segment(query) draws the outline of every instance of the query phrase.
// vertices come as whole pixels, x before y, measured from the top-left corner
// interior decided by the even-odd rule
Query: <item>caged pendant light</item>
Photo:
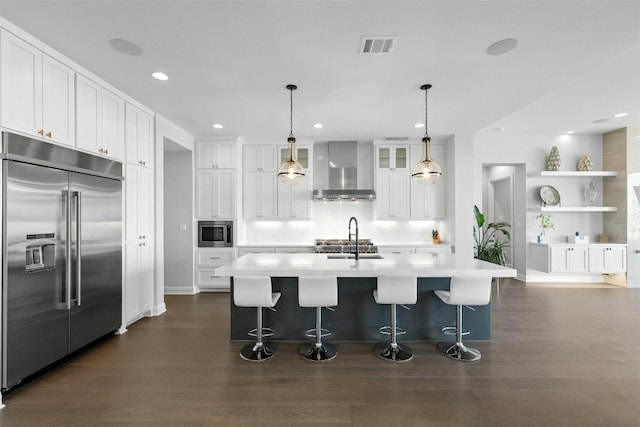
[[[430,185],[436,182],[438,178],[442,175],[442,171],[439,165],[431,159],[430,146],[431,139],[428,133],[427,111],[428,101],[427,92],[432,86],[429,84],[425,84],[420,87],[420,89],[425,91],[425,134],[422,139],[423,147],[423,155],[421,160],[413,167],[411,176],[417,180],[417,182],[423,185]]]
[[[289,157],[287,161],[283,162],[278,171],[278,176],[281,182],[290,186],[296,186],[305,177],[305,173],[304,169],[297,160],[297,150],[295,144],[296,140],[293,134],[293,91],[297,89],[296,85],[290,84],[285,87],[290,91],[290,133],[287,141],[288,143]]]

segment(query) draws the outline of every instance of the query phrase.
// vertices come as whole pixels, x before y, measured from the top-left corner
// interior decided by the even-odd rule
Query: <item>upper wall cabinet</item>
[[[383,171],[409,170],[409,146],[391,145],[387,146],[383,145],[376,145],[376,171]]]
[[[76,131],[77,147],[84,149],[93,153],[99,153],[119,160],[123,160],[125,143],[125,103],[123,99],[81,75],[76,74]]]
[[[443,219],[445,216],[445,181],[441,176],[435,183],[425,186],[412,179],[410,184],[411,188],[411,203],[410,218],[418,220],[430,220]],[[444,147],[440,145],[431,144],[431,156],[441,167],[445,159],[444,158]],[[411,145],[411,166],[419,162],[422,158],[422,145]]]
[[[154,154],[153,149],[153,117],[132,105],[127,103],[125,109],[126,137],[125,135],[126,153],[126,162],[148,167],[153,167],[153,158]]]
[[[0,97],[1,125],[7,128],[67,145],[75,145],[74,100],[74,71],[3,29],[0,33]]]
[[[273,145],[246,145],[243,149],[243,172],[274,172],[278,170],[279,165],[277,162],[277,146]]]
[[[196,148],[197,163],[198,168],[215,169],[236,169],[236,149],[237,141],[230,141],[216,140],[214,141],[198,141]]]

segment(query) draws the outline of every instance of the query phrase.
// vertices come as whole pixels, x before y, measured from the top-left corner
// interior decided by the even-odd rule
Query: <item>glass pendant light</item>
[[[423,152],[422,159],[413,167],[411,176],[417,180],[417,182],[423,185],[430,185],[436,182],[438,178],[442,175],[442,171],[439,165],[431,159],[430,146],[431,139],[428,133],[427,111],[428,101],[427,92],[432,86],[429,84],[425,84],[420,87],[420,89],[425,91],[425,134],[422,139],[423,147]]]
[[[296,85],[290,84],[285,87],[290,91],[290,133],[287,141],[288,143],[289,157],[287,161],[283,162],[278,171],[278,176],[281,182],[290,186],[295,186],[305,177],[305,173],[304,169],[297,160],[297,150],[295,144],[296,140],[293,134],[293,91],[297,89]]]

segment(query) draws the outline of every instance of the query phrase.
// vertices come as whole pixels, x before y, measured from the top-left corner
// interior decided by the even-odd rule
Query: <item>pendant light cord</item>
[[[290,137],[291,137],[295,136],[293,134],[293,90],[291,87],[290,92]]]
[[[429,90],[428,86],[425,90],[425,137],[429,138],[428,129],[428,88]]]

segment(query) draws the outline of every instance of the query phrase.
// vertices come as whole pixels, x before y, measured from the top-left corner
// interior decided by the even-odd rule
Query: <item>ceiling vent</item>
[[[398,136],[394,137],[386,137],[385,136],[384,141],[397,142],[401,142],[408,141],[409,139],[409,137],[403,137]]]
[[[397,37],[393,36],[386,36],[382,37],[364,37],[362,41],[360,52],[362,54],[390,54],[393,50],[397,41]]]

